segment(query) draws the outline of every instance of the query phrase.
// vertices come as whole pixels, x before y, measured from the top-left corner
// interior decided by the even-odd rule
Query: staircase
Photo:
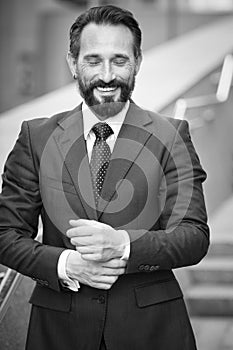
[[[190,268],[189,269],[191,283],[192,283],[186,293],[186,300],[190,315],[195,316],[233,316],[233,237],[230,241],[229,237],[221,237],[221,241],[212,241],[209,252],[206,258],[199,264]]]
[[[195,316],[216,317],[225,316],[233,317],[233,198],[232,200],[227,201],[217,214],[211,225],[211,244],[207,255],[202,262],[197,265],[188,268],[191,283],[185,294],[186,301],[189,312],[191,316]]]

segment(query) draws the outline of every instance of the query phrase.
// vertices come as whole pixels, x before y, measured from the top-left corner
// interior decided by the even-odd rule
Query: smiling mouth
[[[117,87],[97,87],[97,89],[96,87],[97,91],[102,92],[106,92],[106,93],[110,92],[114,92],[115,91],[119,88]]]

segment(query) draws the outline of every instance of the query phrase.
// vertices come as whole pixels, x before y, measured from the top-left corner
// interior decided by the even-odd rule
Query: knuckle
[[[98,288],[99,285],[97,285],[99,284],[92,281],[90,284],[90,286],[94,288]]]
[[[120,273],[121,275],[125,273],[125,269],[124,268],[120,270]]]
[[[102,258],[102,254],[100,253],[98,253],[96,254],[94,259],[96,260],[94,261],[100,261]]]
[[[109,290],[111,287],[112,286],[108,284],[104,284],[101,288],[106,289],[104,290]]]
[[[105,236],[103,235],[102,234],[99,238],[99,242],[102,249],[103,249],[104,246],[106,242],[105,241]]]
[[[91,259],[91,260],[95,262],[98,261],[98,254],[94,254]],[[93,269],[93,273],[95,270],[96,269]]]
[[[93,280],[97,281],[100,277],[101,275],[100,271],[96,270],[96,272],[93,272],[92,275],[92,280]]]
[[[112,268],[117,268],[117,261],[116,263],[115,259],[113,259],[108,262],[108,266]]]
[[[102,255],[103,255],[104,251],[105,250],[103,245],[100,245],[98,249],[98,253]]]
[[[112,276],[111,280],[111,284],[115,283],[118,278],[118,276]]]
[[[121,269],[117,269],[116,272],[117,277],[118,276],[122,274],[121,271]]]
[[[72,237],[71,236],[70,242],[74,245],[76,245],[76,239]]]

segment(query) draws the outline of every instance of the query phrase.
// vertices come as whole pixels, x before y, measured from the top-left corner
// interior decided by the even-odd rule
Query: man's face
[[[120,112],[131,95],[134,88],[135,78],[140,66],[140,59],[135,59],[133,48],[133,36],[131,32],[126,26],[120,25],[97,25],[91,22],[82,31],[80,43],[80,50],[78,58],[74,68],[76,72],[77,76],[80,93],[85,100],[87,104],[95,113],[101,119],[105,119]]]

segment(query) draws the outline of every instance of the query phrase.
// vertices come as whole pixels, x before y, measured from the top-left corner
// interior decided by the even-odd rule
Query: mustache
[[[125,87],[127,84],[116,79],[113,79],[113,80],[107,83],[103,82],[105,81],[99,80],[92,83],[90,83],[89,88],[89,89],[93,90],[92,89],[99,87],[104,88],[112,88]]]

